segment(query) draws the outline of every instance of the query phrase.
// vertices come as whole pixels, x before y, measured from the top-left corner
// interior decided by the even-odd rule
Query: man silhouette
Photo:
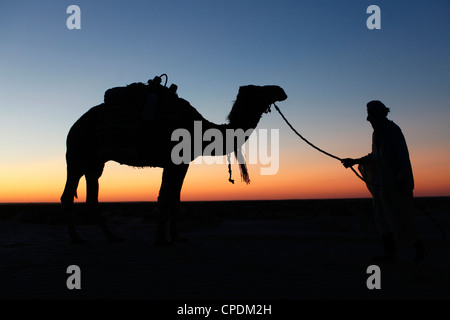
[[[389,110],[381,101],[372,101],[367,104],[367,119],[374,129],[372,139],[372,152],[361,158],[357,159],[347,158],[342,160],[343,166],[347,168],[359,163],[358,169],[368,182],[367,186],[373,196],[375,221],[381,236],[384,250],[384,256],[374,258],[374,262],[382,262],[395,263],[396,241],[406,244],[413,244],[415,248],[415,262],[421,261],[425,256],[426,250],[417,234],[414,218],[415,208],[413,200],[414,178],[407,145],[401,129],[392,121],[386,118]]]

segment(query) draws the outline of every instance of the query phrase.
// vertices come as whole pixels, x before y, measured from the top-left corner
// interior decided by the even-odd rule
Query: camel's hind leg
[[[67,168],[67,178],[64,190],[61,199],[62,206],[67,218],[69,234],[70,238],[72,244],[80,244],[86,242],[78,236],[75,226],[74,214],[73,210],[74,198],[76,195],[76,191],[82,174],[78,173],[74,170]]]
[[[169,216],[169,220],[170,232],[171,241],[176,242],[184,242],[189,241],[185,238],[181,236],[180,237],[177,220],[180,210],[180,196],[185,176],[188,170],[189,164],[186,165],[179,165],[176,173],[176,177],[172,189],[173,199],[173,204],[171,212]]]
[[[94,214],[103,231],[105,235],[109,240],[114,242],[123,241],[123,239],[114,235],[110,230],[103,217],[100,211],[99,206],[98,199],[99,189],[99,185],[98,181],[103,171],[104,166],[103,164],[91,169],[85,174],[86,182],[86,201],[87,207],[90,213]]]
[[[176,221],[176,214],[179,209],[180,199],[180,193],[189,165],[182,164],[180,165],[175,165],[164,168],[163,173],[162,182],[158,198],[158,203],[157,226],[155,245],[166,245],[174,241],[179,241],[183,239],[179,236]]]

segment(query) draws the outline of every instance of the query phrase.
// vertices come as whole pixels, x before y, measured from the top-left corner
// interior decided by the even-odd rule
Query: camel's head
[[[237,98],[228,117],[230,125],[235,128],[240,128],[245,130],[250,129],[254,129],[257,125],[263,113],[269,112],[272,104],[278,101],[283,101],[287,99],[287,95],[281,87],[273,85],[261,86],[250,85],[240,87]],[[250,181],[244,158],[242,156],[240,149],[241,146],[236,145],[234,151],[240,163],[241,177],[247,183],[251,182]],[[231,168],[229,167],[231,182]]]
[[[287,96],[285,92],[281,87],[275,85],[257,86],[253,85],[244,86],[240,87],[238,97],[245,97],[249,98],[253,100],[255,104],[261,104],[270,105],[278,101],[283,101],[287,99]]]
[[[269,85],[261,87],[269,102],[271,104],[278,101],[283,101],[287,99],[287,96],[285,92],[281,87],[274,85]]]
[[[238,95],[232,110],[229,115],[228,118],[231,122],[246,119],[253,118],[258,121],[262,114],[269,112],[272,104],[278,101],[283,101],[287,99],[287,96],[285,92],[281,87],[274,85],[258,86],[250,85],[240,87]]]

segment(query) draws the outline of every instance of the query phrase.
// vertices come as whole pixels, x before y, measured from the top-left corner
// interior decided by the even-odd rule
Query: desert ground
[[[77,204],[75,209],[78,215],[78,232],[88,243],[81,245],[71,245],[61,207],[57,204],[0,204],[0,300],[47,299],[135,299],[187,301],[212,300],[255,301],[329,300],[356,299],[361,300],[384,299],[450,299],[450,253],[448,240],[443,240],[439,231],[423,213],[415,216],[420,236],[430,250],[427,256],[420,264],[413,264],[413,248],[398,246],[398,263],[379,265],[381,289],[369,289],[367,268],[372,265],[371,258],[381,252],[381,244],[372,218],[372,203],[370,199],[333,199],[327,200],[229,201],[219,202],[184,202],[180,220],[181,233],[190,241],[163,247],[154,246],[156,204],[152,202],[132,203],[101,203],[102,212],[114,232],[126,240],[120,243],[109,243],[99,228],[85,212],[84,204]],[[450,235],[450,198],[417,198],[417,202],[426,209]],[[66,270],[71,264],[80,267],[80,289],[68,289],[67,283],[71,273]]]

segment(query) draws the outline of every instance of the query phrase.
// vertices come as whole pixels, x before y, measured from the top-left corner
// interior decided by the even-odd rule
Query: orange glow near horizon
[[[371,196],[364,184],[349,170],[345,170],[339,162],[319,155],[314,155],[310,158],[306,157],[296,162],[297,157],[289,158],[285,155],[283,159],[292,159],[280,163],[279,172],[274,175],[260,175],[261,165],[248,165],[251,182],[248,186],[240,180],[239,170],[236,164],[232,165],[234,184],[229,183],[227,164],[191,164],[183,185],[181,196],[182,201],[259,200],[354,198],[366,198]],[[58,202],[63,190],[65,181],[65,164],[60,158],[25,166],[18,164],[10,165],[8,172],[3,171],[0,189],[0,203]],[[148,168],[140,169],[123,166],[113,162],[108,162],[100,181],[99,201],[110,202],[156,201],[162,177],[162,168]],[[450,196],[450,172],[442,170],[442,166],[427,166],[429,159],[425,156],[416,156],[413,166],[416,186],[414,196]],[[85,181],[83,177],[79,183],[77,203],[85,201]]]

